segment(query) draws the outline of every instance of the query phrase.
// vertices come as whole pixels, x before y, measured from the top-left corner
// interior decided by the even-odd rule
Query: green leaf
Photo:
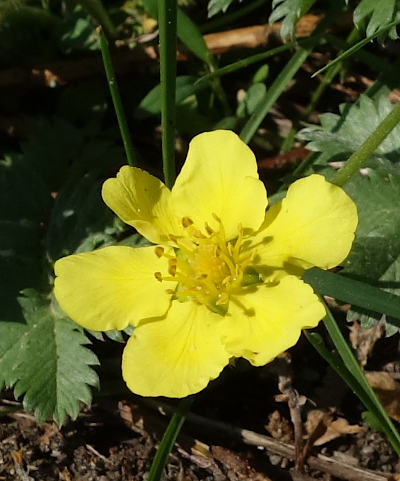
[[[65,120],[60,118],[55,118],[50,121],[46,120],[41,122],[26,142],[21,145],[25,164],[30,165],[43,179],[47,185],[50,192],[58,190],[65,180],[68,170],[70,166],[76,158],[77,153],[82,148],[84,140],[83,133]]]
[[[400,193],[400,169],[390,172],[381,165],[374,169],[368,169],[365,174],[356,174],[344,188],[357,203],[359,216],[359,223],[356,238],[349,256],[345,264],[344,274],[363,279],[394,294],[400,295],[400,211],[399,207]],[[365,327],[371,327],[379,321],[380,317],[372,313],[357,310],[348,312],[348,320],[360,319]],[[387,335],[397,332],[400,321],[400,315],[394,319],[387,316],[386,323],[386,331]]]
[[[207,7],[208,11],[208,18],[210,18],[217,14],[221,12],[225,13],[228,8],[233,2],[235,0],[210,0]]]
[[[113,242],[117,233],[123,231],[125,227],[115,216],[111,210],[106,206],[101,197],[101,189],[102,181],[96,179],[93,175],[88,173],[65,188],[56,199],[48,229],[46,245],[49,258],[53,261],[63,256],[76,252],[76,253],[93,250]]]
[[[90,17],[80,5],[77,5],[72,11],[67,10],[56,30],[58,44],[62,52],[68,54],[75,51],[89,50],[90,51],[98,49],[98,40]]]
[[[246,93],[244,97],[238,106],[236,113],[237,116],[241,118],[253,114],[258,106],[263,100],[266,94],[267,89],[264,83],[253,83],[249,88]]]
[[[15,154],[10,154],[0,161],[0,220],[6,220],[19,221],[23,219],[35,220],[42,223],[46,218],[50,210],[52,201],[47,187],[39,174],[35,171],[34,166],[19,155]]]
[[[269,23],[273,23],[280,20],[283,20],[281,28],[281,37],[284,39],[294,36],[294,31],[297,21],[309,10],[316,0],[273,0],[272,5],[273,10],[269,18]]]
[[[307,148],[313,151],[320,152],[319,163],[325,163],[331,161],[339,161],[347,159],[349,155],[356,151],[365,140],[388,114],[393,108],[383,89],[380,94],[374,100],[363,94],[356,103],[350,105],[346,104],[340,105],[340,115],[330,113],[322,114],[320,118],[321,126],[307,128],[300,131],[298,135],[300,139],[308,141]],[[373,159],[386,159],[394,162],[399,161],[400,147],[400,125],[398,125],[382,143],[371,157]]]
[[[136,117],[141,118],[145,118],[152,115],[159,115],[161,112],[161,86],[159,83],[151,90],[145,96],[140,103],[135,114]],[[194,84],[198,77],[190,76],[178,76],[176,79],[176,104],[178,104],[194,93],[195,93],[197,89]]]
[[[387,292],[363,282],[316,268],[311,268],[303,273],[302,279],[307,283],[311,285],[315,291],[322,295],[329,295],[339,300],[357,305],[376,312],[384,313],[398,319],[400,316],[400,297]]]
[[[23,404],[25,409],[35,411],[36,420],[40,423],[45,422],[52,414],[56,424],[61,425],[68,415],[75,419],[79,412],[80,403],[91,404],[91,386],[98,386],[98,374],[90,367],[98,364],[97,357],[84,346],[90,342],[76,325],[64,317],[59,317],[50,303],[33,290],[26,290],[20,300],[26,323],[8,322],[0,322],[0,386],[13,387],[16,398],[24,396]]]
[[[353,22],[359,29],[363,20],[369,18],[366,30],[366,35],[367,37],[374,34],[379,29],[395,19],[396,15],[399,11],[396,0],[379,0],[378,2],[375,0],[361,0],[360,2],[354,11],[353,16]],[[388,32],[389,37],[394,40],[398,38],[396,27],[392,27]]]
[[[19,321],[23,319],[20,306],[16,299],[20,290],[29,287],[39,287],[42,282],[41,245],[43,226],[51,206],[51,199],[47,187],[32,167],[21,156],[13,155],[8,155],[5,159],[0,161],[0,317],[0,321],[9,320]]]

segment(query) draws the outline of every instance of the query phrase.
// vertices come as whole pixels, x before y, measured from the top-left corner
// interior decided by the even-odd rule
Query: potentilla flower
[[[313,289],[299,278],[305,270],[313,266],[328,270],[343,261],[349,253],[357,223],[357,211],[354,203],[341,188],[329,183],[320,175],[312,175],[294,182],[289,188],[284,199],[267,210],[266,190],[258,177],[255,157],[249,148],[231,131],[219,130],[198,135],[191,141],[186,161],[172,189],[168,189],[161,181],[141,169],[123,166],[117,176],[104,182],[102,194],[105,203],[122,219],[155,245],[141,248],[114,246],[62,258],[55,263],[55,295],[62,308],[72,319],[85,328],[102,331],[135,326],[124,350],[121,372],[130,390],[144,396],[182,397],[198,392],[219,375],[231,358],[243,357],[255,366],[265,365],[297,342],[302,329],[315,327],[325,314],[325,309]]]

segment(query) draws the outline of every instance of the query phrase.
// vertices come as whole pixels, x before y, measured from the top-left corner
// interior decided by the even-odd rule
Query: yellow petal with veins
[[[315,327],[325,314],[325,308],[313,291],[311,287],[294,276],[285,276],[280,282],[270,286],[266,284],[247,289],[243,294],[231,299],[228,312],[224,319],[225,331],[224,342],[228,350],[233,356],[247,358],[254,366],[261,366],[271,361],[279,354],[296,344],[303,328]]]
[[[103,185],[102,194],[104,202],[126,223],[136,228],[145,238],[154,243],[166,244],[170,243],[169,234],[178,235],[182,230],[182,226],[174,214],[171,207],[171,192],[159,179],[140,169],[128,166],[123,166],[115,178],[108,179]]]
[[[102,331],[125,328],[129,325],[135,325],[143,318],[156,315],[163,315],[169,307],[171,295],[166,292],[166,288],[175,288],[176,282],[166,282],[160,283],[155,277],[154,272],[167,273],[167,260],[156,255],[154,247],[134,248],[122,247],[108,247],[91,252],[68,256],[58,260],[55,265],[55,295],[62,309],[77,323],[88,329]]]
[[[180,173],[172,190],[172,198],[175,212],[181,217],[188,217],[193,221],[196,228],[203,231],[205,223],[209,224],[214,230],[219,230],[220,226],[213,213],[221,220],[227,240],[237,237],[239,223],[244,229],[249,228],[255,230],[259,228],[264,218],[267,201],[265,188],[262,182],[258,179],[257,166],[254,155],[247,145],[233,132],[224,130],[219,130],[200,134],[191,141],[186,161]]]
[[[221,341],[221,335],[222,317],[210,311],[207,307],[190,302],[173,301],[172,305],[165,317],[158,319],[151,319],[140,325],[135,329],[124,350],[122,365],[123,377],[131,391],[142,396],[163,396],[181,398],[199,391],[205,388],[209,381],[217,377],[230,359]]]
[[[257,245],[256,249],[259,266],[283,268],[289,272],[298,273],[307,268],[315,266],[325,269],[329,269],[341,263],[348,255],[353,241],[358,219],[356,206],[343,189],[328,182],[320,175],[312,175],[294,182],[289,188],[286,197],[279,203],[271,207],[266,215],[264,224],[252,241],[252,245]]]

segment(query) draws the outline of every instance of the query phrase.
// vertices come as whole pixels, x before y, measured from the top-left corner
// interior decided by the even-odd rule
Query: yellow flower
[[[252,152],[233,132],[220,130],[201,134],[192,139],[186,161],[172,189],[141,169],[123,166],[116,178],[105,181],[102,193],[105,203],[125,222],[133,227],[156,246],[137,248],[118,246],[66,257],[56,261],[55,294],[63,310],[74,320],[85,328],[102,331],[135,326],[134,331],[125,348],[122,363],[123,376],[131,391],[144,396],[183,397],[201,390],[216,377],[233,357],[244,357],[256,366],[264,365],[297,342],[302,329],[316,326],[325,314],[324,308],[310,286],[300,279],[302,272],[313,265],[327,270],[343,261],[349,252],[357,223],[357,208],[342,189],[329,183],[320,175],[311,175],[292,184],[283,200],[266,211],[267,198],[264,186],[258,178],[256,161]]]

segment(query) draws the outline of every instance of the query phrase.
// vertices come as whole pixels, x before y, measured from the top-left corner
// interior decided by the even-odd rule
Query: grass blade
[[[108,84],[110,91],[119,127],[127,159],[128,164],[132,166],[136,166],[136,157],[125,115],[122,103],[111,60],[111,58],[107,40],[101,27],[97,27],[96,31],[97,31],[99,37],[99,41],[103,62]]]
[[[337,63],[352,55],[372,40],[393,27],[400,24],[400,19],[398,19],[377,30],[374,34],[373,34],[360,41],[335,58],[335,59],[314,73],[311,77],[314,77],[320,74]]]
[[[308,340],[322,357],[326,360],[333,370],[341,377],[372,415],[378,424],[381,431],[384,432],[397,454],[400,454],[400,437],[393,424],[387,415],[380,402],[377,398],[374,392],[368,383],[360,367],[360,374],[355,376],[352,373],[348,368],[345,363],[338,355],[333,353],[328,350],[322,338],[319,334],[305,331],[305,335]],[[367,384],[366,390],[364,384],[359,382],[359,375]]]
[[[375,414],[376,419],[380,420],[380,423],[384,432],[397,454],[400,455],[400,436],[377,397],[375,393],[365,377],[364,373],[343,336],[332,314],[326,305],[327,315],[324,320],[324,324],[335,347],[343,363],[362,388],[365,393],[365,403],[367,408]]]
[[[303,280],[312,286],[316,292],[322,295],[329,295],[341,301],[350,303],[368,310],[386,314],[386,315],[394,318],[390,322],[400,326],[400,322],[395,319],[400,319],[400,296],[388,292],[363,282],[317,268],[313,268],[306,271],[302,276]]]

